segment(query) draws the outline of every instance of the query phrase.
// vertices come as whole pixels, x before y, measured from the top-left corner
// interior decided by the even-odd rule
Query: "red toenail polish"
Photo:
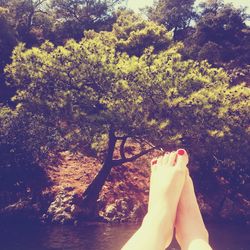
[[[177,151],[178,155],[184,155],[185,154],[185,150],[181,149],[180,149]]]
[[[152,166],[153,165],[157,164],[157,160],[153,160],[152,162]]]

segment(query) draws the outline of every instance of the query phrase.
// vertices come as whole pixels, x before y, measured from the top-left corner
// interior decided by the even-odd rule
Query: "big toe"
[[[185,149],[178,149],[177,152],[177,157],[175,166],[180,168],[185,167],[186,167],[189,161],[189,158],[187,153]]]

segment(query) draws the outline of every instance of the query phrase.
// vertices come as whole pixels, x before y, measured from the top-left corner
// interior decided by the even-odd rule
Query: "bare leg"
[[[177,209],[176,222],[176,238],[181,247],[182,250],[212,250],[208,243],[208,233],[204,224],[200,211],[197,201],[192,180],[188,173],[181,195]]]
[[[177,158],[177,152],[173,152],[157,159],[157,162],[152,161],[150,185],[149,206],[147,215],[146,215],[140,228],[125,245],[122,249],[125,250],[162,250],[169,245],[172,239],[177,207],[178,203],[184,184],[186,178],[187,170],[186,166],[188,161],[187,153],[183,150],[179,150]]]

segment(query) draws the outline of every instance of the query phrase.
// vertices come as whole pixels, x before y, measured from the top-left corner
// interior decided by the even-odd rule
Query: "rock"
[[[56,214],[52,220],[52,222],[58,222],[62,224],[64,224],[68,222],[71,222],[72,221],[72,217],[68,212],[67,214],[64,210],[62,213],[58,214]]]
[[[75,204],[76,200],[76,196],[73,192],[73,194],[67,192],[66,193],[65,188],[59,192],[52,203],[50,205],[47,211],[47,218],[48,218],[53,222],[60,223],[62,224],[71,222],[74,223],[74,222],[79,214],[80,214],[81,210],[77,204]]]
[[[20,199],[19,201],[6,207],[5,206],[5,210],[6,212],[10,211],[8,212],[14,211],[18,211],[22,210],[26,208],[30,205],[30,202],[26,200],[22,200]]]
[[[139,205],[140,204],[136,204],[133,209],[131,213],[130,214],[130,219],[133,221],[138,221],[142,220],[142,219],[145,215],[147,211],[147,207],[143,204]]]
[[[108,217],[109,218],[115,215],[117,211],[116,206],[115,204],[111,204],[107,206],[105,210],[105,217]]]
[[[223,203],[222,210],[221,208],[220,214],[221,218],[226,219],[230,219],[228,218],[232,219],[231,218],[234,214],[234,204],[232,200],[228,198],[227,197]]]
[[[68,213],[71,213],[71,205],[69,204],[65,207],[64,211]]]
[[[121,211],[126,213],[129,209],[128,203],[124,200],[121,200],[119,206],[120,204],[120,209]]]
[[[81,215],[82,210],[78,205],[74,204],[72,206],[71,204],[70,210],[71,208],[71,213],[75,219],[76,218],[77,218],[80,213]]]
[[[211,205],[206,202],[204,197],[202,196],[204,195],[198,194],[197,197],[197,201],[202,214],[207,218],[212,218],[213,216],[213,207],[212,209]]]
[[[20,199],[15,203],[11,204],[1,209],[0,210],[0,215],[1,219],[8,219],[32,221],[38,221],[40,216],[41,208],[39,203],[31,203],[33,202],[29,199]]]
[[[68,191],[69,192],[74,190],[74,188],[70,186],[66,186],[68,187],[64,187],[64,191]]]
[[[147,206],[143,204],[135,203],[136,202],[132,200],[127,198],[121,199],[117,199],[112,203],[106,206],[103,210],[99,211],[99,216],[100,216],[105,220],[111,222],[132,222],[139,221],[143,218],[146,213],[146,210]]]

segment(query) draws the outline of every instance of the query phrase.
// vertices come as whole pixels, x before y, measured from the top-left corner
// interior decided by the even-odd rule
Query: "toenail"
[[[153,165],[157,164],[157,160],[153,160],[152,162],[152,166]]]
[[[177,151],[178,155],[184,155],[185,154],[185,150],[184,149],[180,149]]]

